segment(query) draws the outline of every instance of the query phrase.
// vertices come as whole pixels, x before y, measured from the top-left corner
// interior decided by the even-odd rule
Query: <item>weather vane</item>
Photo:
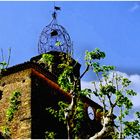
[[[59,7],[55,6],[55,3],[54,6],[54,10],[52,14],[52,18],[53,18],[49,25],[46,26],[41,33],[40,38],[39,36],[38,49],[39,54],[47,53],[47,52],[51,51],[55,51],[62,52],[72,55],[72,44],[71,39],[69,35],[64,27],[58,24],[57,23],[57,11],[59,11],[62,9]]]

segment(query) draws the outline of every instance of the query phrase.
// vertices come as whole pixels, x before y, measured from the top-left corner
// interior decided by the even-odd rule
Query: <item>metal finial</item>
[[[54,6],[54,10],[61,10],[61,7]]]
[[[52,15],[53,19],[56,19],[57,15],[58,14],[54,11]]]
[[[61,8],[54,5],[54,11],[52,15],[53,19],[49,25],[45,27],[41,33],[39,40],[38,47],[39,54],[46,53],[50,51],[55,51],[62,52],[70,54],[72,54],[72,44],[71,39],[65,28],[57,23],[57,11],[60,10],[61,10]]]
[[[55,6],[55,0],[54,3],[54,11],[52,15],[53,19],[56,19],[57,17],[57,11],[60,10],[61,10],[61,8],[57,6]]]

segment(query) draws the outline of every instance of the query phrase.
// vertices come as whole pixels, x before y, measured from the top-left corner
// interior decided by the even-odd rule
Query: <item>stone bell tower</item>
[[[58,24],[57,21],[57,10],[61,9],[59,8],[61,7],[54,7],[54,11],[52,15],[52,21],[46,26],[45,26],[40,35],[38,45],[38,54],[39,52],[40,56],[35,57],[30,60],[35,62],[37,62],[44,53],[45,55],[45,53],[53,55],[54,59],[54,62],[52,66],[52,73],[56,75],[57,77],[61,72],[62,74],[62,70],[59,70],[58,67],[59,64],[63,63],[63,61],[67,62],[66,61],[68,55],[72,62],[69,64],[74,67],[72,68],[74,69],[73,73],[75,77],[79,77],[80,75],[80,64],[77,62],[72,58],[73,52],[73,45],[70,36],[66,30],[63,26]]]
[[[58,77],[61,72],[62,74],[62,69],[58,69],[58,65],[62,63],[62,61],[67,59],[67,55],[72,59],[70,64],[73,68],[73,75],[78,78],[80,75],[80,67],[81,65],[72,58],[73,50],[71,39],[65,28],[57,23],[57,11],[61,8],[57,7],[54,7],[54,11],[52,15],[52,20],[49,25],[44,28],[39,38],[38,47],[38,51],[39,55],[31,58],[30,61],[25,62],[21,64],[16,65],[5,70],[1,72],[0,83],[0,138],[9,138],[13,139],[20,138],[27,138],[46,139],[46,132],[56,132],[55,138],[63,139],[63,138],[67,139],[67,133],[66,126],[59,121],[58,119],[53,117],[46,109],[50,107],[56,110],[58,109],[58,102],[61,101],[70,103],[71,99],[71,95],[61,89],[57,82]],[[102,128],[100,121],[101,120],[98,116],[96,112],[97,109],[101,109],[103,108],[85,96],[82,100],[85,106],[85,110],[86,116],[83,124],[81,133],[80,138],[88,138]],[[45,64],[37,62],[41,59],[43,54],[51,54],[54,58],[51,71],[45,68]],[[92,118],[88,116],[89,112],[89,106],[90,108],[90,116],[92,114]],[[80,80],[79,82],[79,91],[80,89]]]

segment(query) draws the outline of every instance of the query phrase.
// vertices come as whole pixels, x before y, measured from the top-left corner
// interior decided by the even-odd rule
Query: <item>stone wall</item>
[[[0,131],[2,132],[4,128],[4,127],[8,127],[8,130],[9,128],[11,134],[10,138],[30,138],[31,136],[31,77],[31,69],[27,69],[29,70],[24,70],[16,73],[5,76],[0,79],[0,86],[1,96],[2,94],[0,101]],[[21,93],[20,99],[21,103],[19,104],[19,108],[14,114],[14,118],[10,121],[7,122],[6,119],[6,112],[9,107],[10,103],[10,98],[12,94],[15,91],[17,91]]]
[[[67,134],[66,125],[65,125],[47,111],[46,108],[51,107],[56,110],[58,110],[58,102],[60,101],[69,102],[70,104],[71,97],[68,93],[64,92],[52,79],[53,75],[49,74],[43,75],[45,74],[40,72],[36,69],[32,68],[28,68],[25,70],[20,70],[12,74],[10,74],[3,76],[0,80],[0,132],[3,132],[3,127],[6,127],[5,126],[9,128],[11,134],[9,138],[15,139],[18,138],[22,139],[22,138],[26,139],[28,138],[45,139],[45,134],[47,131],[50,132],[56,132],[56,138],[62,139],[63,138],[67,139]],[[80,137],[83,138],[87,138],[101,129],[100,119],[98,122],[97,118],[96,113],[95,114],[95,118],[92,120],[89,119],[87,109],[89,105],[93,108],[94,112],[99,108],[101,108],[99,105],[89,99],[85,98],[84,97],[83,101],[85,104],[85,112],[86,114],[84,122],[82,125],[82,128]],[[14,118],[10,121],[7,122],[6,112],[10,105],[10,98],[12,94],[15,90],[21,93],[20,100],[21,102],[18,109],[14,114]]]

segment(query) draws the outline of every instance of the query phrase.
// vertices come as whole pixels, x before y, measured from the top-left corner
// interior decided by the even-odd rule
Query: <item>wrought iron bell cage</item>
[[[71,39],[69,35],[64,27],[58,24],[57,25],[57,21],[56,17],[57,15],[55,11],[54,12],[52,15],[53,18],[50,24],[43,29],[39,38],[38,46],[38,50],[39,54],[48,53],[46,52],[55,51],[62,52],[66,53],[70,55],[72,55],[72,44]]]

